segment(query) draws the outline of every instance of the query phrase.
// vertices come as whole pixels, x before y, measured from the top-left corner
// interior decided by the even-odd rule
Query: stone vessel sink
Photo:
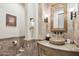
[[[50,39],[50,43],[58,45],[62,45],[65,44],[65,39],[61,37],[62,38],[56,38]]]

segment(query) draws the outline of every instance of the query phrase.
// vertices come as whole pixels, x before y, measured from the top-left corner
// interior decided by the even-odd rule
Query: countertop
[[[44,41],[46,40],[42,41],[38,41],[37,43],[47,47],[50,48],[59,50],[71,52],[79,52],[79,47],[78,47],[74,44],[70,44],[66,43],[63,45],[56,45],[52,44],[48,41]]]

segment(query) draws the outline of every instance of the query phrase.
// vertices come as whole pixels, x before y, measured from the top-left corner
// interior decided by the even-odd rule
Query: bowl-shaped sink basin
[[[56,38],[52,39],[51,38],[50,43],[58,45],[62,45],[65,44],[65,39],[63,38],[54,39]]]

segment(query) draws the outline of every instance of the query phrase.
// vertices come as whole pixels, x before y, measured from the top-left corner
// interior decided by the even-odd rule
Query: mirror
[[[65,4],[53,4],[51,10],[51,31],[56,32],[66,32],[67,30],[67,5]]]

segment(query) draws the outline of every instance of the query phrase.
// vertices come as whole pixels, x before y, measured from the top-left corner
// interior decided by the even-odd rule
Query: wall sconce
[[[47,23],[48,23],[48,15],[45,15],[44,22]]]
[[[35,23],[34,18],[30,18],[30,29],[33,29],[35,27]]]
[[[29,38],[33,39],[36,37],[34,37],[35,31],[35,19],[34,18],[30,18],[30,25],[29,30],[30,28],[30,33],[31,37]]]
[[[71,21],[74,17],[75,19],[77,15],[76,12],[77,11],[72,11],[71,14]]]

